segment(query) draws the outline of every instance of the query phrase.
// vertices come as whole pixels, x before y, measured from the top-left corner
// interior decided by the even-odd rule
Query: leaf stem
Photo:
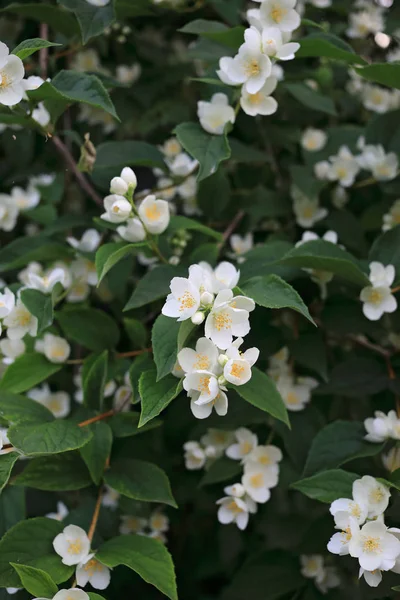
[[[110,417],[114,416],[117,412],[113,409],[111,409],[111,410],[91,418],[79,423],[78,426],[80,427],[84,427],[103,420]]]

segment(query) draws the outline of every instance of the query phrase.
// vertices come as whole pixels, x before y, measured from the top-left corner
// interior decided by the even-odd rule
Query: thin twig
[[[82,172],[80,172],[74,159],[72,155],[67,147],[61,139],[57,135],[53,135],[51,139],[58,151],[62,156],[66,164],[74,175],[80,186],[85,193],[94,200],[95,203],[100,206],[103,206],[103,200],[97,193],[91,184]]]
[[[391,355],[390,351],[378,345],[371,342],[364,337],[354,336],[348,336],[348,339],[364,347],[374,351],[378,353],[387,359],[389,359]]]
[[[78,426],[80,427],[84,427],[113,416],[115,415],[115,411],[116,410],[112,409],[111,410],[91,418],[79,423]]]
[[[398,286],[393,289],[391,291],[392,294],[396,293],[400,291],[400,286]]]
[[[141,355],[145,353],[152,352],[152,347],[150,347],[144,349],[126,352],[124,353],[119,353],[117,354],[117,358],[124,358],[133,357]]]
[[[41,74],[42,79],[46,80],[48,76],[48,48],[47,47],[40,49],[39,54],[40,76]],[[48,40],[49,31],[47,23],[40,23],[40,38],[44,40]]]
[[[92,519],[88,533],[88,537],[90,541],[91,543],[93,539],[93,538],[96,528],[100,512],[102,500],[103,492],[103,488],[101,485],[98,495]]]
[[[226,242],[230,237],[240,223],[243,218],[244,218],[245,214],[244,210],[240,209],[235,216],[229,224],[222,235],[222,241],[218,244],[218,249],[221,250]]]

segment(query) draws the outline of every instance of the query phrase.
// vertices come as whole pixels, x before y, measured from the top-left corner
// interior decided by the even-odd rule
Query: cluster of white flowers
[[[301,572],[304,577],[314,580],[316,586],[322,594],[326,594],[328,590],[340,586],[340,580],[336,568],[330,565],[328,567],[325,563],[324,557],[320,555],[303,555],[300,557],[301,565]]]
[[[219,506],[218,513],[218,521],[223,524],[235,523],[243,531],[248,525],[249,515],[257,512],[257,504],[264,504],[270,499],[271,489],[277,486],[279,475],[279,463],[282,459],[282,452],[278,447],[271,445],[259,445],[257,436],[245,428],[240,428],[234,432],[235,442],[226,448],[226,455],[233,460],[240,460],[244,470],[241,482],[224,488],[225,496],[216,502]]]
[[[351,70],[349,71],[350,79],[346,86],[347,91],[353,95],[359,97],[364,107],[368,110],[379,114],[383,114],[389,111],[394,110],[400,107],[400,90],[385,88],[376,84],[365,81],[359,74]]]
[[[398,418],[396,411],[391,410],[387,415],[381,411],[376,411],[374,417],[368,418],[364,421],[365,428],[367,432],[365,439],[374,443],[381,443],[389,439],[400,440],[400,418]]]
[[[262,0],[259,9],[251,9],[247,11],[247,17],[250,27],[245,30],[244,41],[235,57],[221,57],[219,64],[219,69],[217,73],[222,82],[231,86],[241,86],[241,94],[240,105],[246,114],[251,116],[262,115],[270,115],[276,112],[278,105],[275,99],[271,97],[277,85],[279,77],[273,72],[276,61],[285,61],[294,59],[295,54],[300,47],[298,43],[290,41],[292,32],[300,26],[300,14],[295,10],[296,0]],[[202,126],[208,131],[215,134],[222,134],[225,125],[229,122],[234,123],[235,113],[232,107],[228,105],[226,96],[217,93],[213,98],[211,103],[199,103],[199,116]]]
[[[341,146],[337,154],[329,158],[329,161],[322,161],[315,164],[314,171],[317,178],[324,180],[335,181],[344,187],[349,187],[353,185],[357,176],[361,170],[370,171],[372,176],[378,181],[388,181],[396,178],[398,171],[398,157],[394,152],[386,153],[384,149],[381,145],[377,145],[365,144],[364,140],[361,138],[358,143],[359,148],[363,151],[358,155],[354,155],[347,146]]]
[[[388,313],[393,313],[397,308],[397,301],[392,292],[391,286],[395,278],[395,269],[393,265],[385,266],[377,261],[370,264],[370,273],[369,277],[371,285],[363,288],[360,294],[360,299],[363,303],[363,313],[370,321],[376,321],[382,318],[383,314]]]
[[[121,523],[118,531],[123,535],[135,534],[155,539],[165,544],[167,540],[166,534],[169,529],[169,518],[159,509],[155,509],[148,518],[129,515],[125,515],[121,517]]]
[[[61,558],[63,564],[70,566],[76,566],[75,576],[77,585],[84,588],[89,582],[93,588],[101,590],[106,589],[110,582],[111,574],[110,569],[97,560],[94,553],[90,551],[90,541],[85,531],[81,528],[75,525],[69,525],[53,539],[53,547],[55,551]]]
[[[54,176],[50,175],[43,175],[30,178],[26,189],[19,186],[15,186],[11,189],[9,194],[3,193],[0,194],[0,230],[9,232],[13,230],[16,226],[19,214],[34,208],[40,203],[40,192],[37,186],[50,185],[54,180]]]
[[[348,37],[355,39],[362,39],[366,38],[371,34],[375,34],[385,30],[384,11],[383,7],[367,0],[362,0],[355,3],[356,11],[354,12],[350,12],[349,19],[349,26],[347,30]]]
[[[323,219],[328,215],[328,210],[325,208],[320,206],[318,197],[313,197],[311,198],[304,194],[300,189],[293,185],[291,189],[291,194],[293,201],[293,210],[295,214],[296,222],[300,227],[307,228],[313,227],[317,223]]]
[[[193,324],[199,325],[205,322],[205,337],[198,338],[195,349],[184,348],[179,352],[175,374],[179,377],[184,373],[183,386],[191,400],[191,409],[195,417],[200,419],[207,418],[214,408],[219,416],[226,415],[228,409],[227,384],[243,385],[251,379],[251,368],[259,357],[259,350],[253,347],[245,352],[238,350],[243,342],[242,336],[247,335],[250,330],[249,313],[255,309],[255,301],[245,296],[235,296],[232,290],[239,282],[240,272],[230,262],[222,262],[214,269],[207,263],[204,262],[190,266],[188,278],[176,277],[171,280],[170,292],[161,312],[167,317],[176,318],[180,321],[191,319]]]
[[[310,377],[298,376],[294,373],[293,368],[289,361],[289,352],[288,348],[284,347],[277,353],[270,358],[268,373],[275,382],[278,390],[288,410],[297,412],[303,410],[310,401],[312,392],[318,385],[318,381]]]
[[[169,225],[170,215],[168,202],[158,199],[153,195],[148,195],[140,202],[139,206],[134,205],[133,195],[137,185],[137,179],[133,170],[128,167],[124,167],[121,172],[120,176],[112,178],[110,185],[110,194],[104,198],[104,205],[105,211],[101,216],[102,219],[113,224],[118,224],[117,231],[121,238],[129,242],[140,242],[146,239],[147,235],[157,235],[163,233]]]
[[[364,576],[366,583],[374,588],[382,581],[382,571],[393,571],[400,574],[400,529],[387,527],[384,522],[384,513],[388,506],[390,493],[386,486],[371,476],[365,476],[353,482],[352,499],[342,498],[331,503],[330,511],[334,518],[335,528],[340,531],[334,534],[330,540],[327,547],[331,553],[343,556],[348,555],[358,559],[360,567],[359,576]]]
[[[234,439],[234,432],[215,429],[209,429],[206,434],[200,438],[200,442],[194,441],[189,441],[184,444],[184,455],[185,465],[188,470],[200,470],[204,468],[208,468],[215,460],[223,456],[225,451],[232,443]]]
[[[388,213],[383,216],[383,221],[382,230],[387,231],[400,224],[400,198],[393,203]]]

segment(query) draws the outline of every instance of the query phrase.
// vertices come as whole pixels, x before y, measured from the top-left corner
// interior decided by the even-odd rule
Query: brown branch
[[[93,538],[96,528],[100,512],[102,500],[103,492],[103,488],[101,485],[98,495],[92,519],[88,533],[88,537],[90,541],[91,543],[93,539]]]
[[[48,48],[42,48],[39,52],[39,56],[40,74],[42,79],[46,80],[48,76]],[[49,31],[48,30],[48,23],[40,23],[40,39],[48,40]]]
[[[353,336],[349,335],[348,339],[362,346],[378,353],[382,356],[389,360],[391,355],[390,351],[378,345],[371,342],[363,337]]]
[[[103,202],[102,198],[98,195],[94,188],[89,181],[85,176],[78,168],[76,163],[72,155],[67,147],[61,139],[56,134],[50,138],[63,158],[67,166],[74,175],[80,186],[85,193],[99,206],[103,206]]]
[[[150,348],[147,348],[140,350],[131,351],[123,353],[119,353],[117,354],[117,358],[124,358],[133,357],[141,355],[145,353],[152,352],[152,347],[148,347]]]
[[[84,427],[113,416],[117,412],[113,409],[111,409],[111,410],[91,418],[79,423],[78,426],[80,427]]]
[[[241,221],[244,218],[245,214],[244,210],[240,209],[225,230],[222,235],[223,240],[219,243],[218,247],[219,251],[223,248],[224,245],[231,235],[234,232]]]

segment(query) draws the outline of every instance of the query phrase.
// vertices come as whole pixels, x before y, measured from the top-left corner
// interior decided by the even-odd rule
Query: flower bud
[[[191,318],[191,320],[194,325],[198,325],[202,324],[205,319],[205,316],[203,312],[199,311],[197,311]]]
[[[224,376],[225,375],[220,375],[218,378],[218,384],[221,386],[225,386],[227,382],[227,381]]]
[[[136,188],[137,184],[137,179],[135,174],[133,170],[129,167],[126,167],[122,169],[120,176],[126,183],[134,189]]]
[[[171,256],[168,261],[171,265],[176,266],[180,263],[180,258],[177,256]]]
[[[203,306],[209,306],[213,303],[214,299],[214,295],[212,293],[208,292],[203,292],[201,295],[200,301]]]
[[[115,177],[111,180],[110,187],[110,191],[112,194],[125,195],[127,192],[129,187],[125,180],[120,177]]]
[[[229,359],[227,355],[223,354],[220,354],[218,358],[218,362],[221,367],[224,367],[226,363],[227,363]]]

